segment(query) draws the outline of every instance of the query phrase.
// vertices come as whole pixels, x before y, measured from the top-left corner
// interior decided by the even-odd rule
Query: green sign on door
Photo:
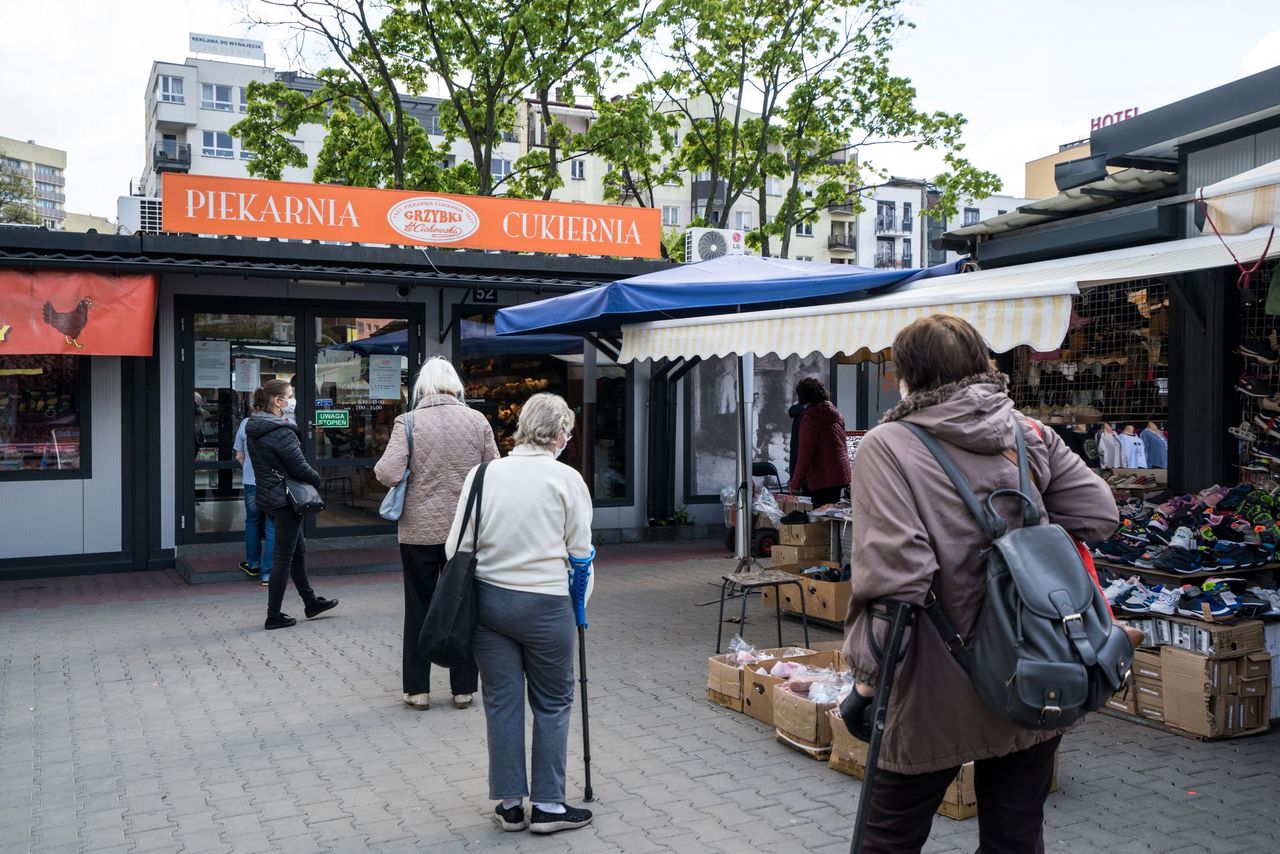
[[[321,428],[349,428],[349,410],[320,410],[315,412],[315,426]]]

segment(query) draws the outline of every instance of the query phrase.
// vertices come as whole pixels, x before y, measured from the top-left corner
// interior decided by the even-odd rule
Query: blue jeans
[[[243,485],[243,495],[245,507],[245,540],[246,560],[251,568],[258,569],[265,575],[270,574],[275,536],[274,524],[269,516],[258,509],[256,498],[256,484]],[[260,542],[259,531],[260,524],[265,527],[265,550]]]

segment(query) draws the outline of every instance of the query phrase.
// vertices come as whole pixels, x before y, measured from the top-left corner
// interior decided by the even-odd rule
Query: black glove
[[[847,729],[855,738],[868,743],[872,736],[873,714],[875,703],[875,697],[864,697],[854,688],[839,706],[839,711]]]

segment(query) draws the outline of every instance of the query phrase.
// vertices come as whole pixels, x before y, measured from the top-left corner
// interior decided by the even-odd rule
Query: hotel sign
[[[661,233],[660,212],[651,208],[522,200],[495,196],[466,196],[170,173],[163,182],[163,229],[167,232],[467,248],[485,250],[653,258],[660,257]]]

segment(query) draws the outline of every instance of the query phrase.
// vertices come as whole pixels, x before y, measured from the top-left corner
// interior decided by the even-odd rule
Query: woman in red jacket
[[[844,488],[850,485],[851,471],[845,438],[845,423],[843,417],[830,402],[828,392],[817,378],[806,378],[796,385],[796,397],[806,407],[800,425],[798,449],[790,483],[793,492],[798,492],[807,485],[807,493],[812,499],[815,508],[838,501]]]

